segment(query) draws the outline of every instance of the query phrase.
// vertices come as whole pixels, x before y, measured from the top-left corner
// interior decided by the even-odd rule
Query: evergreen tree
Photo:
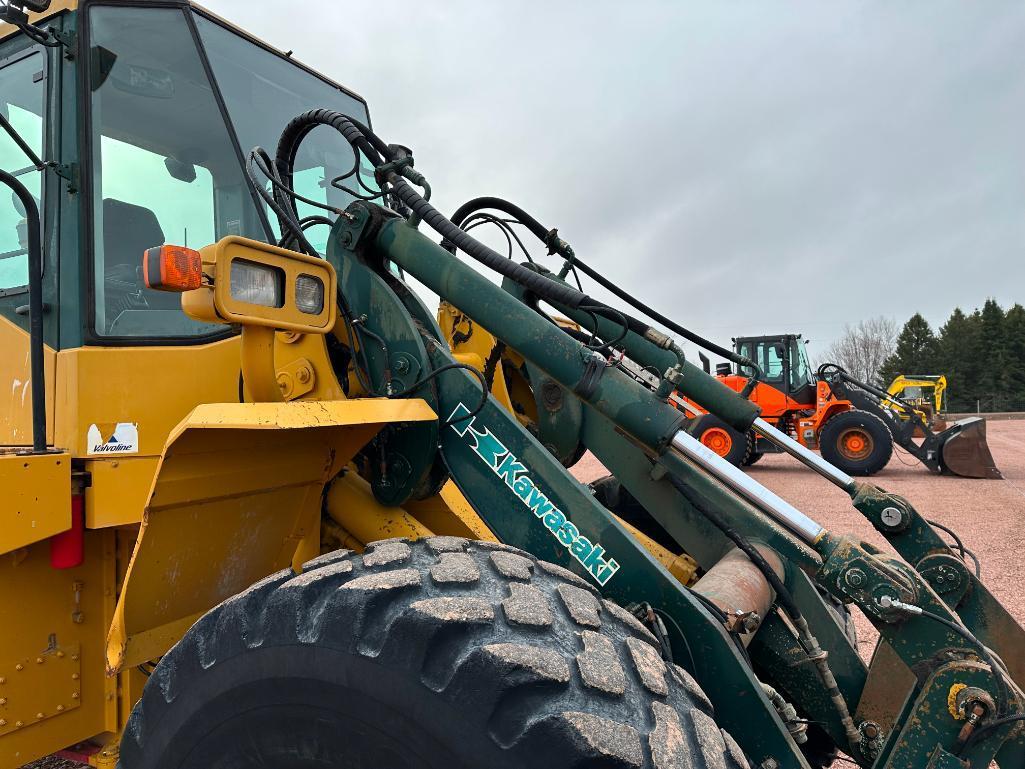
[[[937,370],[932,373],[943,374],[947,377],[948,387],[945,409],[953,412],[974,410],[978,383],[979,368],[977,357],[981,322],[981,318],[966,316],[960,308],[955,308],[947,322],[941,327],[938,342]]]
[[[1025,404],[1025,308],[1020,304],[1016,304],[1007,311],[1004,320],[1005,357],[1000,388],[1009,404],[1004,407],[1010,410],[1020,410]]]
[[[980,314],[980,325],[979,344],[975,356],[979,366],[978,389],[983,408],[987,410],[1000,410],[1001,393],[1006,357],[1005,320],[1003,310],[994,299],[987,299]]]
[[[880,380],[888,383],[899,374],[931,374],[939,362],[937,340],[927,320],[919,313],[915,313],[905,324],[897,338],[896,350],[884,363],[880,370]]]

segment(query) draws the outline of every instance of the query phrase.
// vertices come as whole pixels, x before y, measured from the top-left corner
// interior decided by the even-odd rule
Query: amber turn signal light
[[[143,260],[143,274],[145,285],[151,289],[172,292],[182,292],[198,289],[202,282],[202,258],[200,252],[186,247],[171,245],[166,245],[149,249],[145,252]]]

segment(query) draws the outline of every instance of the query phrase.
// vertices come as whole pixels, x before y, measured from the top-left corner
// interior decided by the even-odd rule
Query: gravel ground
[[[906,497],[920,513],[951,528],[959,534],[966,547],[980,558],[984,583],[1020,623],[1025,624],[1025,592],[1020,589],[1025,580],[1025,558],[1022,554],[1025,526],[1025,421],[988,421],[987,426],[988,442],[996,463],[1004,475],[1004,481],[969,479],[934,475],[910,455],[896,449],[889,465],[872,479],[880,486]],[[848,496],[788,456],[769,454],[747,470],[750,475],[829,529],[839,533],[851,533],[881,548],[890,550],[888,544],[851,505]],[[608,473],[592,455],[587,455],[572,470],[579,479],[588,482]],[[863,654],[869,654],[875,642],[876,632],[863,617],[857,616]]]
[[[1020,587],[1025,581],[1025,559],[1021,552],[1025,528],[1025,421],[990,421],[987,426],[989,444],[997,465],[1005,476],[1004,482],[934,476],[910,456],[897,451],[887,467],[874,478],[879,485],[904,496],[923,514],[957,531],[967,547],[980,558],[986,585],[1021,624],[1025,624],[1025,593]],[[846,495],[786,455],[768,455],[748,470],[751,475],[831,530],[850,533],[888,550],[887,542],[852,508]],[[589,482],[608,473],[589,453],[572,470],[581,481]],[[863,655],[868,656],[875,642],[876,632],[863,617],[857,616]],[[84,765],[51,757],[29,765],[23,769],[78,769]]]

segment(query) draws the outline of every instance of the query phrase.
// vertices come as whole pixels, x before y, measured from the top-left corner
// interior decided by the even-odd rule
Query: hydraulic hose
[[[470,214],[486,209],[492,209],[506,213],[522,224],[541,241],[547,245],[547,241],[553,231],[544,227],[537,219],[518,206],[502,198],[486,196],[476,198],[466,202],[452,215],[451,220],[454,225],[461,227]]]
[[[477,240],[457,226],[421,196],[393,170],[387,179],[393,186],[393,193],[421,220],[437,232],[449,243],[496,272],[518,283],[547,301],[568,306],[577,309],[589,309],[610,318],[623,321],[628,329],[664,349],[671,350],[682,359],[682,351],[670,337],[638,319],[621,312],[578,290],[544,276],[505,257]]]
[[[276,152],[275,167],[281,181],[281,188],[275,187],[275,195],[280,197],[290,220],[280,221],[281,227],[295,230],[299,217],[295,201],[285,192],[292,189],[294,163],[301,141],[318,125],[329,126],[340,132],[350,145],[365,155],[375,167],[375,175],[379,183],[392,184],[391,193],[409,208],[415,218],[426,223],[446,240],[484,265],[517,282],[547,301],[590,310],[621,321],[630,330],[662,348],[673,351],[682,362],[685,358],[682,350],[671,337],[637,319],[618,311],[578,290],[550,279],[506,258],[477,240],[449,220],[403,179],[408,179],[416,185],[426,186],[426,179],[412,167],[412,156],[402,147],[387,144],[357,120],[333,110],[319,109],[306,112],[293,119],[282,132]]]
[[[539,221],[517,205],[498,197],[479,197],[466,202],[451,216],[451,223],[460,227],[464,220],[474,212],[489,208],[506,213],[521,223],[554,253],[562,255],[566,262],[579,270],[619,298],[638,311],[694,344],[750,370],[754,373],[754,381],[762,378],[761,368],[750,359],[715,343],[678,324],[638,299],[606,278],[579,258],[568,244],[558,236],[557,230],[544,227]]]

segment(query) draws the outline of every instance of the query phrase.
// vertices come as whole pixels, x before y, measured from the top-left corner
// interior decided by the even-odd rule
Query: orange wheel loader
[[[933,432],[913,408],[879,388],[853,378],[839,366],[826,364],[813,374],[802,337],[798,333],[770,336],[740,337],[733,339],[735,352],[759,365],[762,374],[752,390],[749,376],[734,370],[730,363],[718,363],[715,373],[725,384],[739,392],[750,389],[749,399],[761,406],[763,419],[810,448],[817,448],[825,459],[852,476],[868,476],[881,471],[891,459],[894,443],[923,462],[932,472],[978,478],[1002,478],[987,447],[985,420],[975,417],[961,420],[940,432]],[[764,454],[779,449],[752,430],[744,436],[688,400],[684,407],[697,416],[690,432],[711,450],[739,466],[755,464]]]

